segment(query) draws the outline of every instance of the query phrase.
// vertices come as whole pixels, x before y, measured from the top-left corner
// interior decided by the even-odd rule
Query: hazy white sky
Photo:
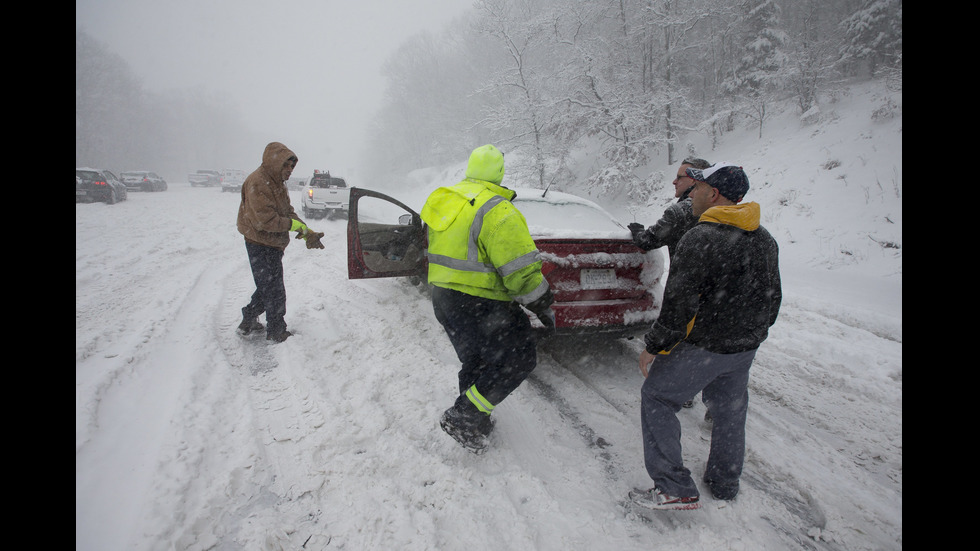
[[[265,143],[278,140],[295,150],[300,158],[297,177],[316,168],[344,173],[355,166],[369,122],[381,103],[384,86],[381,70],[385,60],[408,37],[424,30],[439,32],[461,14],[473,8],[469,0],[76,0],[76,26],[121,56],[141,78],[147,90],[200,89],[224,98],[241,112],[249,125],[263,137],[254,158],[258,161]]]

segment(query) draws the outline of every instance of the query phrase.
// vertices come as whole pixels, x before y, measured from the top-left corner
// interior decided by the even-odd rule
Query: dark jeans
[[[712,430],[710,448],[704,479],[713,485],[737,487],[743,466],[745,447],[745,428],[748,406],[748,389],[749,371],[757,350],[728,354],[717,354],[681,342],[669,355],[658,355],[650,367],[650,371],[641,388],[641,421],[646,469],[656,486],[669,495],[678,497],[699,496],[699,491],[682,459],[680,436],[680,424],[676,416],[685,401],[693,399],[699,391],[712,417]]]
[[[481,394],[494,405],[499,404],[522,383],[536,366],[536,344],[528,317],[517,303],[481,298],[456,291],[432,286],[432,300],[435,316],[445,330],[462,364],[458,376],[461,395],[474,384]]]
[[[286,295],[283,277],[283,268],[282,264],[283,252],[276,248],[260,245],[245,240],[246,248],[256,289],[252,295],[249,304],[241,310],[245,319],[253,319],[264,312],[266,317],[266,329],[268,335],[278,335],[287,329],[284,319],[286,308]]]

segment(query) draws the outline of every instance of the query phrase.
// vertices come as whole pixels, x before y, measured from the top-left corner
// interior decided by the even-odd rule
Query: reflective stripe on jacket
[[[430,195],[421,212],[421,217],[428,227],[429,243],[428,254],[428,280],[430,284],[485,298],[506,301],[514,300],[525,305],[543,296],[549,287],[541,272],[541,262],[535,243],[531,237],[524,217],[510,201],[515,195],[513,191],[487,181],[467,178],[455,186],[439,188]]]

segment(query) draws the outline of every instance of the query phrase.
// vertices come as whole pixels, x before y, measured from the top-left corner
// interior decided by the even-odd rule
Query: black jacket
[[[757,348],[767,337],[769,327],[775,322],[781,302],[781,284],[778,265],[778,245],[767,230],[759,224],[759,207],[756,202],[739,205],[712,208],[703,214],[699,222],[683,236],[671,261],[671,268],[665,289],[662,309],[658,319],[645,337],[646,349],[652,353],[668,350],[683,340],[690,344],[715,353],[737,353]]]
[[[664,212],[661,218],[653,225],[635,234],[633,238],[635,244],[643,250],[650,250],[666,246],[670,257],[673,258],[677,244],[686,232],[697,223],[692,213],[691,200],[688,196],[690,189],[689,187],[678,201],[670,205]]]

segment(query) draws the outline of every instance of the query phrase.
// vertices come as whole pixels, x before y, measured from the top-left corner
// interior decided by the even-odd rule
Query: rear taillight
[[[104,186],[108,185],[106,181],[94,181],[93,183],[96,185],[100,185]]]

